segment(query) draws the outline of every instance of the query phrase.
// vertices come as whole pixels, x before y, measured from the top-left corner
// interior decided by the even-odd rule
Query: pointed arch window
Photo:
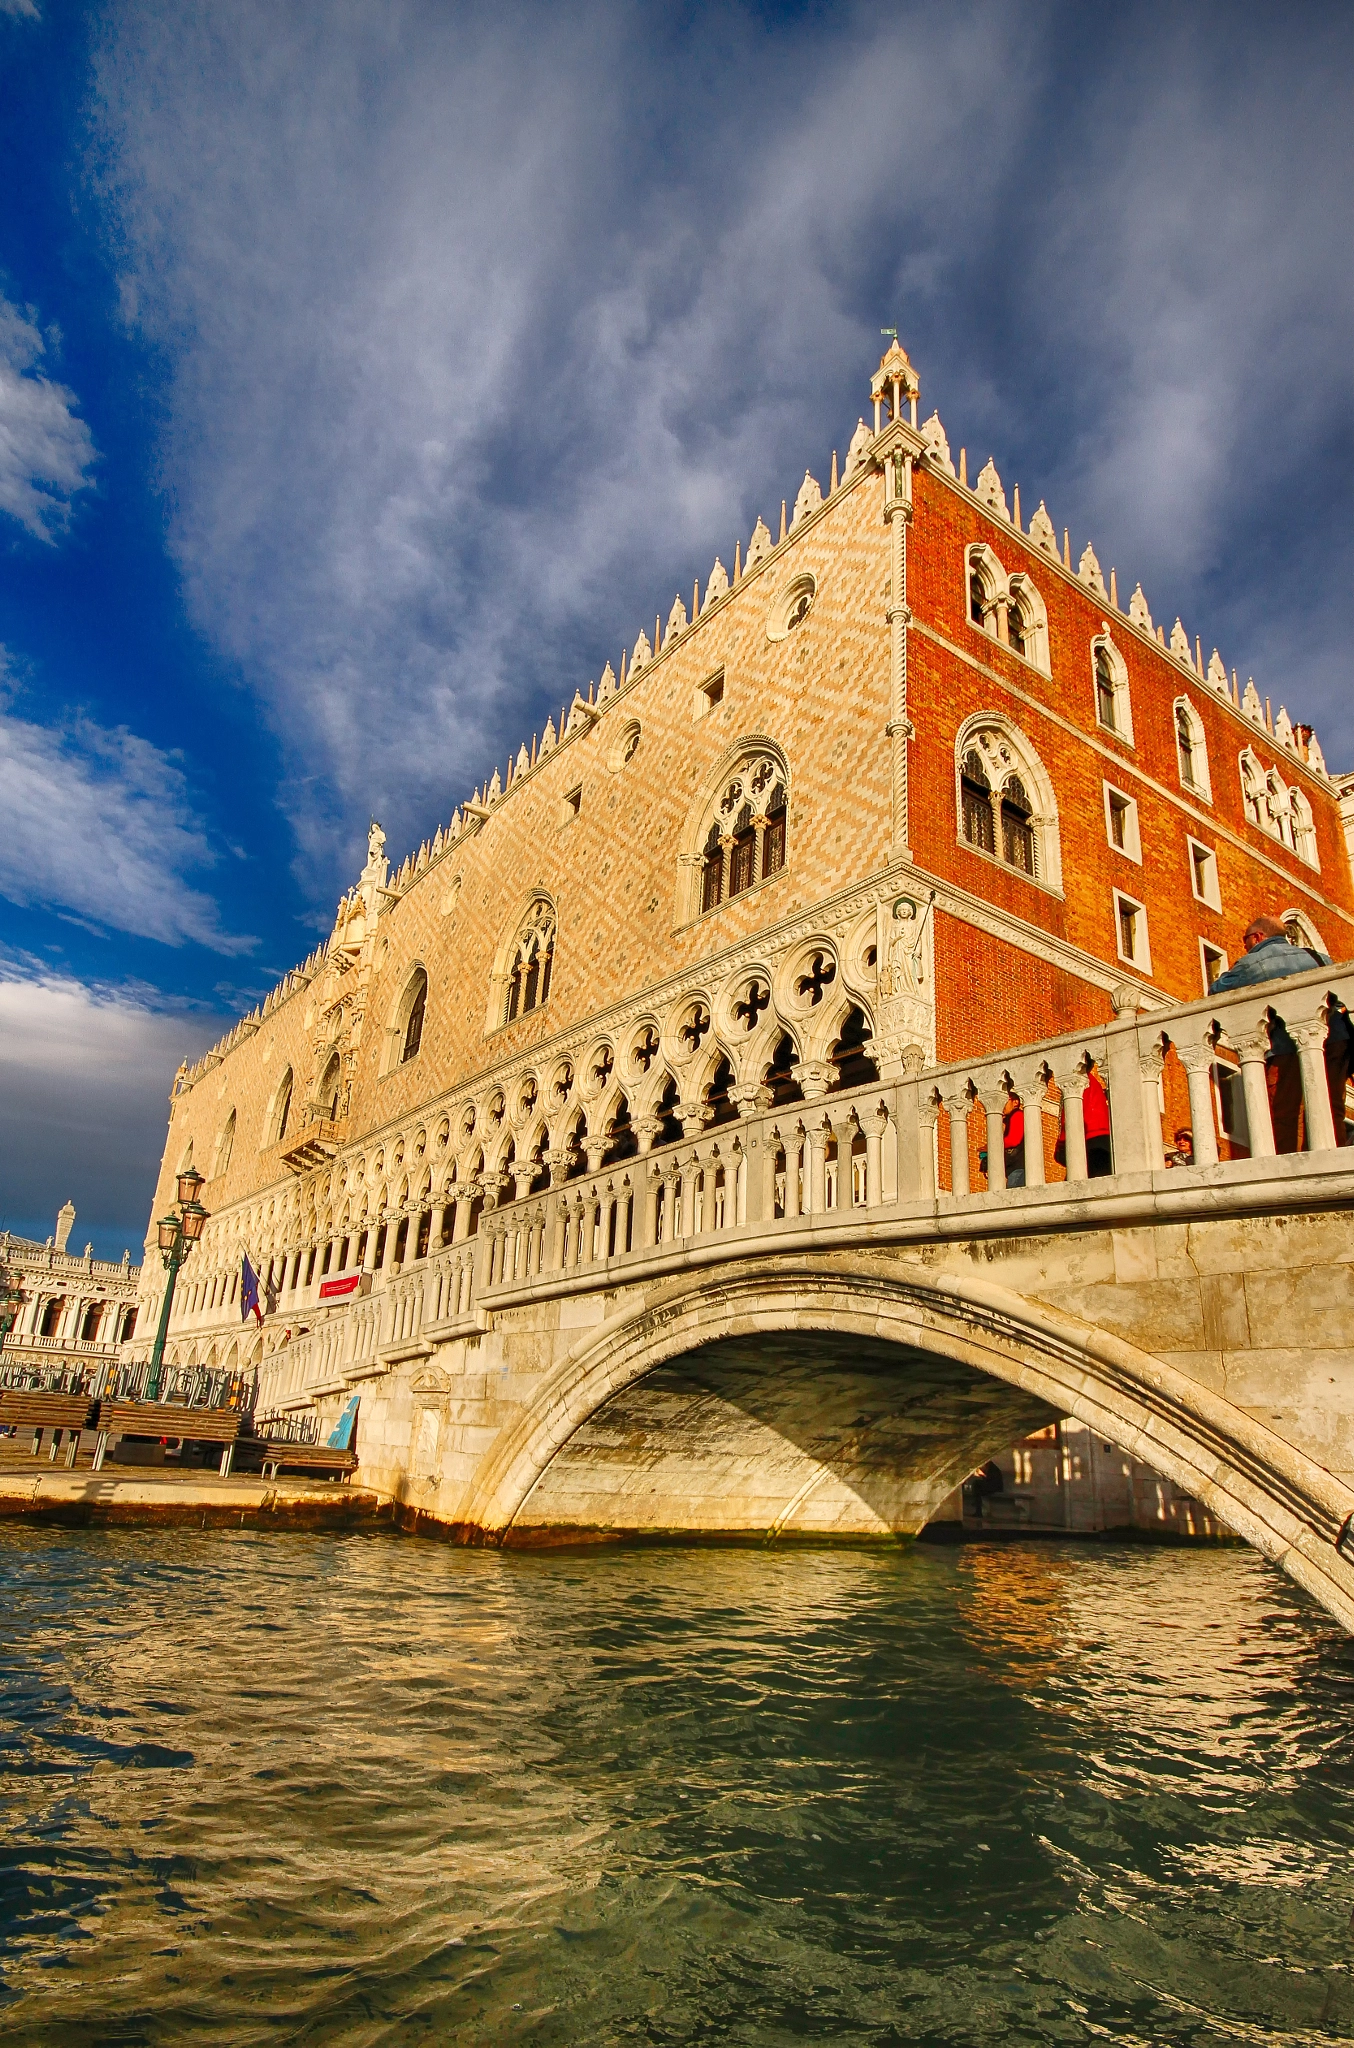
[[[770,753],[754,748],[737,761],[733,772],[726,775],[704,820],[698,854],[687,858],[698,874],[698,892],[689,914],[706,914],[780,872],[786,864],[787,822],[787,789],[784,768]]]
[[[982,760],[976,749],[971,749],[964,757],[961,770],[961,820],[963,836],[972,845],[989,854],[996,852],[991,788]]]
[[[233,1148],[236,1124],[235,1108],[231,1108],[218,1134],[214,1152],[211,1178],[215,1179],[222,1175],[229,1169]]]
[[[1133,732],[1127,668],[1123,657],[1106,632],[1092,643],[1094,699],[1096,720],[1101,728],[1132,745]]]
[[[414,978],[407,1000],[408,1006],[404,1027],[400,1056],[401,1064],[413,1059],[420,1051],[425,1022],[428,985],[426,972],[420,969]]]
[[[510,1023],[542,1006],[549,997],[556,927],[554,910],[547,898],[534,901],[516,935],[508,976],[505,1021]]]
[[[1201,718],[1188,698],[1177,699],[1174,707],[1175,737],[1179,777],[1183,790],[1207,799],[1212,799],[1205,733]]]
[[[960,734],[957,801],[959,839],[971,849],[1047,886],[1060,887],[1060,861],[1056,804],[1048,776],[1025,736],[1000,719],[979,717]]]

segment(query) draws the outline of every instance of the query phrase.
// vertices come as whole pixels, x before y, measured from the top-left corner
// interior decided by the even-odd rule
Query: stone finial
[[[1055,529],[1047,513],[1045,504],[1042,499],[1030,522],[1029,536],[1036,545],[1055,559],[1059,559],[1059,551]]]
[[[617,685],[615,673],[609,660],[603,671],[599,686],[597,699],[599,703],[608,699],[616,693]]]
[[[920,430],[930,453],[930,459],[934,465],[952,477],[956,474],[947,437],[937,411],[933,411]]]
[[[989,458],[978,476],[974,489],[977,497],[1009,522],[1010,515],[1004,491],[993,458]]]
[[[1306,758],[1309,765],[1324,776],[1329,773],[1324,756],[1315,732],[1310,730],[1307,742]]]
[[[540,747],[541,756],[554,749],[557,743],[556,732],[552,716],[548,716],[542,735]]]
[[[1136,585],[1130,600],[1128,614],[1131,622],[1149,634],[1154,630],[1152,617],[1140,582]]]
[[[688,615],[680,594],[678,593],[668,617],[664,636],[665,642],[670,641],[674,634],[683,631],[688,624]]]
[[[729,579],[720,559],[717,556],[708,582],[704,601],[703,610],[708,610],[712,603],[727,593],[729,586]]]
[[[1100,565],[1092,546],[1089,542],[1083,551],[1079,562],[1077,572],[1079,579],[1098,595],[1104,597],[1108,595]]]
[[[771,551],[772,545],[770,532],[763,520],[759,517],[751,538],[745,564],[745,570],[749,569],[759,562]]]
[[[1169,648],[1171,654],[1188,663],[1191,659],[1188,638],[1180,618],[1178,616],[1170,633]]]
[[[76,1215],[74,1204],[67,1200],[57,1214],[54,1244],[56,1251],[64,1255]]]
[[[493,803],[502,793],[502,785],[500,777],[496,766],[486,794],[488,802]]]
[[[646,634],[642,629],[636,642],[630,665],[630,671],[632,675],[652,659],[652,649]]]
[[[1285,707],[1281,704],[1274,725],[1274,737],[1279,744],[1293,751],[1297,752],[1296,736]]]
[[[822,495],[821,488],[806,468],[805,475],[794,504],[791,522],[792,526],[822,503]]]
[[[1252,677],[1249,679],[1242,697],[1241,708],[1243,714],[1258,725],[1263,726],[1265,722],[1262,702]]]
[[[848,480],[866,463],[872,438],[871,433],[864,420],[860,418],[856,429],[852,436],[848,449],[845,468],[845,476]]]
[[[522,744],[515,759],[514,770],[515,776],[519,776],[527,771],[530,766],[530,759],[526,745]]]
[[[1207,670],[1206,679],[1208,684],[1220,694],[1228,694],[1228,681],[1227,672],[1219,652],[1215,647],[1212,653]]]

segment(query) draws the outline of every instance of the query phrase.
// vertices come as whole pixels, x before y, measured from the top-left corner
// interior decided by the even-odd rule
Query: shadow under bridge
[[[895,1341],[823,1329],[752,1332],[715,1339],[652,1369],[608,1397],[559,1448],[517,1512],[505,1541],[522,1545],[594,1534],[634,1537],[684,1534],[792,1538],[869,1538],[915,1533],[966,1474],[992,1452],[1055,1418],[1056,1411],[1041,1399],[944,1355]]]

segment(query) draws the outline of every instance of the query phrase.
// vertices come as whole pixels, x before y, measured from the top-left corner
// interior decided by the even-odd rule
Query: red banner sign
[[[353,1294],[359,1290],[364,1275],[360,1270],[322,1282],[319,1291],[319,1300],[333,1299]]]

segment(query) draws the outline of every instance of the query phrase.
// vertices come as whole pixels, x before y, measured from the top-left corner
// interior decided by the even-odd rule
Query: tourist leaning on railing
[[[1331,964],[1326,955],[1292,942],[1280,921],[1267,913],[1254,918],[1243,936],[1244,957],[1218,976],[1211,987],[1214,994],[1252,987]],[[1277,1153],[1293,1153],[1301,1148],[1302,1085],[1297,1047],[1280,1018],[1271,1024],[1271,1049],[1265,1065]],[[1333,1007],[1325,1047],[1325,1065],[1337,1146],[1348,1143],[1345,1110],[1345,1092],[1351,1066],[1351,1029],[1347,1011]]]

